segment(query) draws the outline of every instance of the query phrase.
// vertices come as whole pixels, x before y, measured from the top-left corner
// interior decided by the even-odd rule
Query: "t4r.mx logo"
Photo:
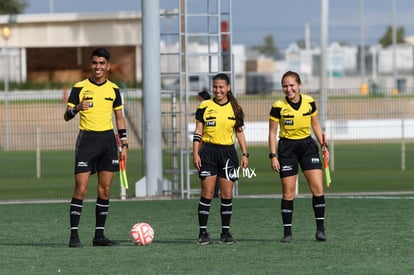
[[[229,159],[228,159],[224,168],[227,180],[234,180],[240,178],[240,176],[244,178],[251,178],[256,177],[255,169],[251,168],[245,168],[229,166]]]

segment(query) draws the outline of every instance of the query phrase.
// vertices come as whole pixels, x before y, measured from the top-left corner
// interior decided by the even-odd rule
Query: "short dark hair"
[[[102,48],[97,48],[94,50],[93,51],[91,55],[91,59],[94,57],[92,56],[104,57],[109,63],[110,59],[110,54],[106,49]]]
[[[203,98],[203,100],[207,100],[211,98],[210,93],[209,95],[208,91],[204,90],[200,92],[199,91],[198,96],[201,96],[199,97]]]

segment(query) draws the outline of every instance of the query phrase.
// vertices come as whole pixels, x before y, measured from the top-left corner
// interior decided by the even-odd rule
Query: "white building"
[[[395,51],[395,65],[398,72],[412,72],[414,68],[413,46],[408,44],[397,44]],[[388,46],[390,47],[380,49],[378,53],[378,72],[381,74],[393,74],[393,66],[394,50],[392,46]]]

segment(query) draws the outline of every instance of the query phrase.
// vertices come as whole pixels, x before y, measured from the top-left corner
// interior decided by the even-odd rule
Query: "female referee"
[[[219,177],[220,184],[221,214],[222,231],[220,237],[220,242],[229,244],[236,243],[229,231],[232,212],[232,197],[234,182],[238,177],[238,172],[239,162],[237,153],[234,143],[234,134],[235,134],[242,152],[240,163],[241,168],[247,168],[249,155],[247,151],[245,138],[243,129],[244,123],[244,112],[234,97],[231,91],[230,79],[226,74],[220,73],[213,77],[213,90],[214,98],[202,102],[197,109],[195,116],[196,120],[196,124],[193,141],[193,164],[198,171],[201,182],[201,195],[198,207],[199,233],[198,244],[208,244],[213,243],[207,232],[207,225],[211,203],[213,197],[216,178]],[[201,150],[198,146],[202,140]]]
[[[328,158],[327,145],[323,143],[323,133],[317,115],[317,111],[315,101],[311,96],[300,93],[301,83],[300,77],[296,72],[288,71],[282,77],[281,81],[283,91],[286,97],[276,100],[272,105],[269,118],[269,145],[271,165],[272,169],[279,173],[281,179],[282,189],[281,212],[284,230],[284,236],[280,242],[292,242],[292,229],[293,201],[295,196],[296,186],[296,181],[298,174],[298,165],[299,163],[313,195],[312,202],[316,223],[316,240],[321,241],[326,241],[324,226],[325,207],[325,203],[322,174],[322,165],[320,159],[318,146],[315,141],[311,136],[311,127],[325,154]],[[276,150],[276,136],[279,126],[279,142]]]

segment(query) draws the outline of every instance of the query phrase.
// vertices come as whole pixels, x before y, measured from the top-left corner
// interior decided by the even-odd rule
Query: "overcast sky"
[[[249,46],[262,44],[264,36],[269,34],[273,35],[276,46],[282,49],[304,37],[305,22],[309,20],[311,31],[311,36],[314,44],[319,44],[320,34],[320,6],[321,0],[232,0],[233,43],[242,44]],[[396,5],[396,25],[405,27],[405,36],[414,36],[414,0],[336,0],[329,0],[329,41],[343,41],[352,44],[360,44],[360,32],[361,12],[360,5],[362,1],[365,26],[364,36],[367,45],[375,45],[384,33],[387,27],[393,23],[392,11],[393,3],[395,1]],[[71,12],[93,13],[98,12],[141,10],[141,0],[28,0],[29,6],[25,13],[48,13],[52,11],[56,13]],[[160,0],[160,8],[169,8],[180,0]],[[194,2],[207,3],[207,0],[187,0]]]

